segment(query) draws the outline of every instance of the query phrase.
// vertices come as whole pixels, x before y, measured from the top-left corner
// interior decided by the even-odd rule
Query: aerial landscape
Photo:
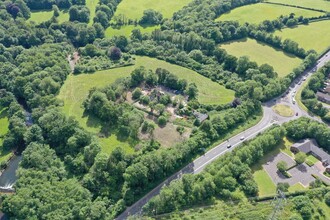
[[[311,219],[330,220],[330,0],[70,0],[1,0],[0,8],[0,219],[84,220],[167,219],[307,220]]]

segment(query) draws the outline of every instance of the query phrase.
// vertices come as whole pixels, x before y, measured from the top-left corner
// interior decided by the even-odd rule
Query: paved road
[[[304,81],[308,79],[314,72],[312,69],[307,71],[300,77],[294,81],[284,95],[269,101],[263,104],[263,117],[260,122],[256,125],[220,144],[195,160],[176,173],[171,176],[134,204],[126,209],[122,214],[117,217],[118,220],[127,219],[128,216],[141,214],[142,207],[153,197],[159,194],[160,191],[163,186],[167,185],[174,180],[181,178],[182,174],[196,174],[202,171],[206,166],[225,153],[232,150],[239,145],[245,140],[253,139],[256,135],[268,128],[274,124],[281,124],[297,118],[303,116],[309,117],[319,121],[322,121],[318,118],[310,115],[299,107],[294,101],[294,97],[296,93],[302,86]],[[272,107],[277,104],[285,104],[291,106],[295,113],[298,113],[298,116],[294,115],[293,117],[283,117],[275,113],[272,109]],[[316,67],[318,69],[325,65],[326,62],[330,61],[330,51],[318,60]],[[230,144],[231,148],[226,148]]]

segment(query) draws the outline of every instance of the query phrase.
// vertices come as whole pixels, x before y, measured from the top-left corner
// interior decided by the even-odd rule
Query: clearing
[[[3,142],[3,138],[6,133],[8,132],[9,122],[7,115],[7,108],[4,108],[0,106],[0,142],[0,163],[6,162],[10,157],[11,155],[11,151],[4,151],[3,147],[2,146]]]
[[[263,168],[262,170],[258,170],[253,173],[254,180],[257,182],[259,190],[259,196],[265,196],[274,195],[276,192],[276,186],[268,174]]]
[[[140,29],[140,30],[142,34],[146,33],[148,34],[155,30],[160,28],[160,26],[151,26],[143,27],[139,25],[136,26],[132,25],[126,25],[119,28],[109,27],[105,30],[105,37],[112,38],[110,37],[119,36],[130,36],[132,31],[135,29]]]
[[[277,73],[279,77],[283,77],[290,73],[291,71],[301,63],[301,59],[291,54],[286,53],[281,50],[272,47],[268,45],[249,38],[240,40],[228,42],[219,46],[224,49],[228,52],[228,53],[237,57],[245,56],[249,57],[251,61],[255,61],[259,65],[266,63],[272,66]]]
[[[329,38],[330,40],[330,20],[325,20],[323,21],[313,22],[307,25],[300,25],[293,28],[285,28],[280,31],[276,31],[275,34],[279,36],[283,39],[290,39],[296,42],[303,48],[306,50],[314,49],[320,54],[327,49],[330,45]]]
[[[321,10],[330,11],[330,2],[325,0],[268,0],[267,2],[277,3],[290,5],[299,6],[303,7],[316,9]]]
[[[182,8],[186,5],[187,5],[193,0],[156,0],[158,1],[152,0],[123,0],[118,6],[116,12],[115,11],[115,16],[121,15],[125,15],[127,17],[126,18],[134,20],[137,19],[139,20],[143,15],[144,10],[151,9],[158,11],[162,14],[164,18],[168,18],[172,17],[173,13],[180,10]]]
[[[257,3],[236,8],[220,16],[216,21],[233,21],[231,20],[237,21],[243,25],[245,22],[249,23],[256,24],[260,23],[265,20],[274,20],[282,15],[289,15],[293,12],[297,17],[302,16],[307,17],[317,17],[324,14],[320,12],[310,10],[302,9],[291,7],[278,5],[262,3]]]
[[[101,71],[91,74],[70,75],[62,87],[58,98],[64,101],[63,110],[67,116],[74,116],[79,122],[82,127],[95,134],[99,134],[102,128],[100,121],[95,118],[84,115],[84,110],[82,104],[86,98],[91,88],[96,87],[103,87],[114,82],[118,78],[130,76],[131,72],[136,68],[140,66],[144,66],[147,68],[154,70],[160,67],[166,69],[180,78],[186,78],[190,82],[195,82],[199,90],[199,94],[198,98],[201,103],[208,104],[224,104],[230,102],[234,99],[234,91],[230,90],[191,70],[156,59],[147,57],[136,57],[136,64],[131,66],[124,67]],[[117,146],[121,146],[131,153],[133,151],[132,146],[130,147],[128,143],[118,141],[117,138],[112,135],[106,138],[100,138],[102,146],[104,152],[110,152]]]
[[[152,9],[158,11],[162,14],[164,18],[171,18],[174,12],[178,11],[184,7],[184,6],[189,4],[193,0],[160,0],[156,1],[152,0],[123,0],[118,6],[116,11],[114,17],[124,15],[126,19],[137,20],[143,17],[143,12],[148,9]],[[111,27],[107,28],[105,35],[106,37],[110,37],[122,35],[127,37],[130,36],[132,30],[138,28],[140,29],[142,33],[150,33],[156,29],[160,26],[153,26],[143,27],[139,25],[136,26],[132,25],[126,25],[122,26],[118,29]]]
[[[294,115],[294,112],[290,106],[282,104],[278,104],[273,107],[274,112],[280,115],[281,116],[286,117],[290,117]]]

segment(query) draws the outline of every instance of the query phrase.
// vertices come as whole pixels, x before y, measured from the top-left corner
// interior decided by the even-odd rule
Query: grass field
[[[276,186],[268,174],[263,168],[262,170],[258,170],[253,173],[254,179],[258,185],[259,191],[259,196],[261,196],[274,195],[276,192]]]
[[[70,75],[61,89],[59,96],[60,99],[64,101],[63,111],[65,112],[67,116],[74,116],[79,121],[81,125],[89,131],[95,134],[98,134],[102,128],[101,123],[96,119],[92,117],[88,117],[84,116],[84,111],[82,105],[83,102],[87,96],[90,89],[94,87],[101,87],[113,83],[116,79],[129,76],[132,71],[139,66],[143,65],[150,69],[154,70],[159,67],[164,68],[181,78],[186,78],[190,82],[195,82],[199,90],[199,102],[206,104],[220,104],[227,103],[233,100],[234,96],[234,92],[226,89],[222,86],[199,74],[191,70],[156,59],[145,57],[136,57],[136,65],[102,71],[92,74]],[[104,151],[109,152],[117,146],[121,146],[128,151],[133,151],[129,144],[118,141],[114,135],[107,138],[101,138],[101,143]]]
[[[314,49],[315,50],[319,53],[321,53],[327,49],[330,45],[330,20],[327,20],[323,21],[313,22],[308,25],[300,25],[296,27],[292,28],[287,28],[283,29],[280,31],[276,31],[275,34],[279,36],[283,39],[289,39],[293,40],[299,44],[299,46],[300,46],[306,50]]]
[[[290,73],[291,71],[301,63],[301,59],[298,58],[293,55],[285,53],[270,46],[266,44],[255,41],[257,40],[247,38],[242,40],[237,41],[233,41],[225,44],[221,44],[220,47],[226,50],[228,53],[237,57],[243,56],[247,56],[251,59],[249,60],[257,62],[259,66],[260,65],[266,63],[274,67],[274,69],[278,74],[279,77],[283,77]]]
[[[289,15],[293,13],[297,16],[311,17],[315,17],[325,14],[323,13],[310,10],[302,9],[291,7],[277,5],[271,4],[259,3],[257,4],[253,4],[240,7],[234,9],[227,13],[220,16],[216,21],[230,21],[235,20],[242,24],[246,22],[254,24],[258,24],[265,20],[274,20],[282,15]]]
[[[267,0],[267,2],[269,2],[285,4],[291,5],[304,7],[308,8],[312,8],[321,10],[330,11],[330,2],[325,0]]]
[[[312,155],[308,155],[305,162],[310,166],[314,165],[315,163],[319,161],[317,158]]]
[[[302,185],[303,184],[297,183],[293,185],[288,188],[288,191],[291,192],[302,191],[307,189]]]
[[[43,22],[47,21],[51,19],[53,15],[53,11],[51,10],[45,10],[41,11],[37,11],[31,12],[31,16],[29,20],[27,21],[33,21],[39,24]],[[69,21],[69,15],[67,11],[63,11],[63,10],[59,12],[61,13],[60,14],[57,18],[60,24],[64,22]]]
[[[138,26],[130,25],[125,25],[127,26],[123,26],[119,29],[111,27],[111,26],[106,29],[105,33],[105,37],[110,37],[108,38],[115,36],[124,36],[129,37],[131,34],[132,30],[136,29],[140,29],[140,30],[142,34],[146,33],[150,33],[156,29],[161,27],[159,26],[155,26],[143,27],[139,25]]]
[[[290,106],[281,104],[278,104],[273,107],[274,112],[275,112],[280,115],[284,117],[290,117],[294,115],[294,112]]]
[[[7,116],[7,108],[2,108],[0,105],[0,163],[9,159],[11,155],[11,151],[4,151],[2,147],[3,142],[3,138],[2,138],[8,131],[9,122]]]
[[[121,14],[126,16],[127,18],[135,20],[136,19],[140,19],[143,15],[143,11],[147,9],[152,9],[158,11],[162,14],[164,18],[168,18],[172,17],[173,13],[179,10],[190,3],[193,0],[156,0],[158,1],[152,0],[123,0],[118,6],[116,12],[115,11],[115,16],[121,15]]]
[[[92,25],[93,23],[93,18],[94,18],[96,13],[95,12],[97,4],[98,6],[99,0],[86,0],[86,6],[89,8],[90,12],[90,18],[89,25]]]

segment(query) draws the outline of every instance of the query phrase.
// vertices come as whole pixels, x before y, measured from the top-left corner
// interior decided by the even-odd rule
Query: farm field
[[[260,65],[266,63],[274,67],[274,69],[278,74],[279,77],[283,77],[290,73],[291,71],[301,63],[301,59],[290,54],[288,54],[280,50],[274,48],[266,44],[255,41],[257,40],[247,38],[242,40],[228,42],[230,43],[221,44],[220,47],[226,50],[228,53],[237,57],[245,56],[249,57],[251,61],[255,61]]]
[[[280,31],[276,31],[275,34],[279,36],[283,39],[290,39],[298,43],[299,45],[300,46],[306,50],[314,49],[315,50],[319,53],[321,53],[327,49],[330,45],[329,38],[330,40],[330,20],[327,20],[323,21],[313,22],[307,25],[300,25],[296,27],[292,28],[287,28],[283,29]]]
[[[325,0],[269,0],[266,2],[278,3],[291,5],[304,7],[308,8],[311,8],[321,10],[330,11],[330,2]]]
[[[140,30],[142,34],[146,33],[150,33],[156,29],[160,27],[161,26],[155,26],[143,27],[139,25],[138,26],[130,25],[125,25],[127,26],[122,26],[122,27],[118,29],[111,27],[111,26],[106,29],[105,33],[105,37],[109,37],[110,38],[114,36],[130,36],[131,32],[135,29],[140,29]]]
[[[313,17],[325,14],[320,12],[315,11],[290,7],[278,5],[261,3],[253,4],[240,7],[234,9],[227,13],[220,16],[216,21],[229,21],[233,20],[237,21],[242,24],[246,22],[256,24],[260,23],[265,20],[274,20],[282,15],[289,15],[293,12],[296,16]]]
[[[3,162],[7,161],[11,155],[11,152],[9,151],[4,151],[3,147],[2,146],[3,142],[3,138],[2,138],[8,131],[9,122],[7,116],[7,109],[0,106],[0,163]]]
[[[74,116],[79,121],[81,125],[89,131],[95,134],[98,134],[102,128],[101,123],[96,119],[92,117],[85,117],[82,104],[87,96],[90,89],[94,87],[101,87],[113,83],[116,79],[129,76],[132,71],[139,66],[143,65],[150,69],[154,70],[160,67],[168,70],[180,78],[186,78],[190,82],[195,82],[199,90],[199,102],[206,104],[222,104],[230,102],[234,99],[234,91],[229,90],[205,77],[191,70],[159,60],[153,58],[143,57],[136,57],[136,65],[101,71],[91,74],[70,75],[61,89],[59,96],[59,99],[63,100],[64,102],[63,110],[67,116]],[[132,151],[128,143],[119,142],[112,134],[109,138],[101,138],[101,143],[105,152],[111,152],[108,146],[115,147],[120,145],[129,151]]]
[[[31,12],[31,16],[29,20],[27,21],[33,21],[39,24],[43,22],[47,21],[51,19],[53,15],[53,11],[51,10],[47,10],[42,11],[37,11]],[[61,10],[60,13],[59,17],[57,17],[57,18],[60,24],[61,23],[65,22],[69,20],[69,15],[67,11],[65,11]]]
[[[158,11],[162,14],[164,18],[168,18],[172,17],[173,13],[179,10],[192,1],[193,0],[157,0],[159,1],[151,0],[123,0],[118,6],[116,12],[115,11],[115,16],[122,15],[120,14],[124,15],[129,19],[140,19],[143,15],[143,11],[147,9],[152,9]]]

